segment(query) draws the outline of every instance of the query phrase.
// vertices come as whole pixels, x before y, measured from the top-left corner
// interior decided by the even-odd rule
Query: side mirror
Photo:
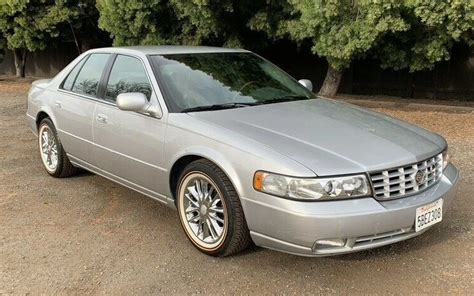
[[[116,103],[119,109],[125,111],[129,111],[143,113],[147,113],[156,117],[161,118],[162,114],[160,109],[156,106],[147,101],[147,97],[143,93],[135,92],[131,92],[129,93],[122,93],[118,95],[116,99]]]
[[[313,89],[313,85],[311,81],[307,79],[300,79],[302,80],[297,81],[307,89],[310,91],[314,90]]]

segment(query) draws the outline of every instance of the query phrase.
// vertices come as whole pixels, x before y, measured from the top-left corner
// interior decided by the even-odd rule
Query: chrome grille
[[[433,185],[438,181],[442,174],[443,157],[441,153],[433,157],[417,163],[405,166],[377,172],[370,173],[370,177],[372,182],[374,195],[375,199],[384,200],[398,198],[421,191]],[[418,172],[418,183],[416,177]],[[421,174],[425,177],[420,178]]]

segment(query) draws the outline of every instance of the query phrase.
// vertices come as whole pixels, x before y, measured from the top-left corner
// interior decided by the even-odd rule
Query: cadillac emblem
[[[426,176],[424,172],[425,171],[418,170],[415,175],[415,180],[417,185],[420,185],[424,183],[426,178]]]

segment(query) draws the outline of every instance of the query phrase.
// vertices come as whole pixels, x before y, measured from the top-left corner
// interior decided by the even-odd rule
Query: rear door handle
[[[107,116],[103,114],[99,114],[96,116],[96,120],[101,123],[107,123]]]
[[[61,103],[59,101],[55,101],[54,106],[58,108],[61,108]]]

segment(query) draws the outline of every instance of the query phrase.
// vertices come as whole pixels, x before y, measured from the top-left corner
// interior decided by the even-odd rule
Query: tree
[[[133,0],[97,0],[97,7],[100,13],[99,24],[100,28],[110,33],[113,40],[113,45],[136,45],[140,44],[144,45],[157,44],[173,44],[180,43],[182,26],[177,18],[171,5],[168,1],[154,0],[147,1]]]
[[[263,44],[265,35],[259,32],[253,31],[246,25],[253,15],[255,10],[265,4],[265,0],[203,0],[177,0],[163,1],[157,0],[149,1],[127,0],[98,0],[97,5],[100,12],[99,27],[110,33],[115,45],[181,44],[186,45],[209,45],[233,47],[238,47],[251,45],[256,46]]]
[[[396,70],[408,68],[410,72],[418,71],[428,69],[432,69],[437,62],[449,60],[451,47],[457,42],[465,42],[471,46],[474,45],[473,31],[474,25],[474,5],[470,4],[468,0],[464,1],[460,0],[442,1],[418,0],[406,0],[403,12],[405,18],[410,24],[410,29],[396,34],[388,34],[378,45],[373,51],[373,55],[379,59],[383,68],[391,68]]]
[[[251,49],[261,48],[266,45],[268,40],[264,34],[254,31],[249,28],[248,23],[253,16],[256,10],[263,9],[266,5],[266,0],[170,0],[178,18],[182,24],[183,39],[184,43],[197,44],[204,44],[229,47],[245,47]]]
[[[449,50],[455,41],[464,40],[472,43],[473,8],[469,1],[455,0],[434,1],[428,0],[390,0],[384,1],[367,0],[271,0],[265,10],[257,12],[249,24],[254,29],[264,31],[274,39],[289,38],[297,42],[311,40],[313,53],[326,58],[328,65],[327,74],[319,93],[328,96],[335,96],[344,70],[348,68],[353,60],[373,56],[380,58],[382,66],[396,69],[407,68],[414,71],[432,67],[438,61],[449,59]]]
[[[281,9],[283,19],[271,19],[272,23],[267,27],[266,31],[275,38],[284,38],[289,37],[298,42],[309,39],[312,43],[312,51],[319,56],[325,57],[328,63],[327,75],[320,90],[320,94],[331,96],[335,95],[345,68],[349,67],[352,60],[365,56],[366,52],[375,46],[379,40],[388,33],[394,33],[407,30],[409,26],[400,14],[401,2],[397,0],[381,1],[361,0],[357,1],[351,0],[289,0],[290,7],[286,3]],[[268,19],[264,13],[256,16],[260,18],[260,22],[252,21],[255,29],[266,29],[261,20]],[[281,6],[285,1],[273,2]]]
[[[24,77],[27,51],[33,52],[38,50],[42,50],[47,46],[47,42],[50,38],[58,36],[59,32],[57,25],[68,20],[75,14],[65,6],[65,0],[5,0],[0,3],[0,32],[6,40],[7,46],[9,49],[13,50],[15,63],[16,77]]]
[[[61,34],[60,38],[64,39],[71,38],[74,42],[79,53],[81,53],[91,48],[98,47],[108,46],[112,43],[108,33],[98,28],[99,12],[96,6],[96,0],[67,0],[66,5],[72,12],[72,18],[59,26]]]
[[[1,35],[0,38],[0,64],[3,61],[5,52],[6,43],[3,37]]]

